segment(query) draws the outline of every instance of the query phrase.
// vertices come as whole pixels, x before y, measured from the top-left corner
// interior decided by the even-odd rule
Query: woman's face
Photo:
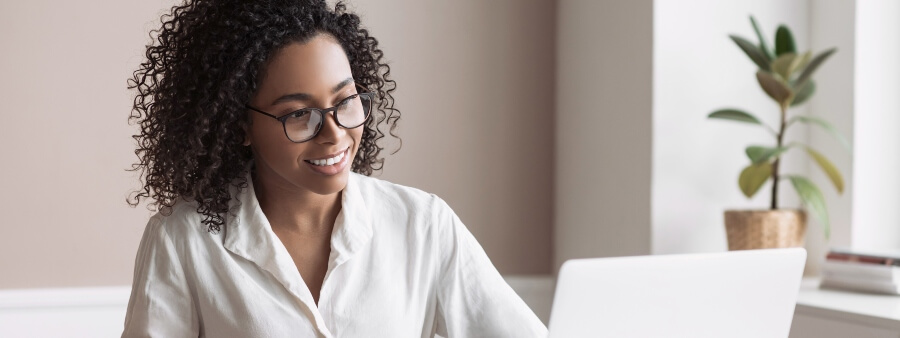
[[[293,191],[308,191],[323,195],[337,193],[346,186],[352,164],[362,138],[363,126],[352,129],[345,129],[337,125],[332,112],[328,113],[318,134],[311,140],[301,143],[294,143],[286,137],[281,122],[268,116],[250,110],[252,121],[247,137],[253,150],[257,178],[283,189]],[[251,106],[278,117],[288,114],[302,108],[330,108],[357,92],[353,81],[349,61],[341,47],[331,35],[319,34],[303,44],[293,42],[271,56],[257,91],[251,101]],[[331,165],[317,165],[311,162],[329,159],[340,160]]]

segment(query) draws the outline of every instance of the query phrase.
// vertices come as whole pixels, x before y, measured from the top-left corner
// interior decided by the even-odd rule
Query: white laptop
[[[568,260],[564,263],[559,273],[549,326],[550,338],[605,337],[717,337],[788,337],[806,258],[806,251],[801,248],[748,250],[719,253],[646,256]]]

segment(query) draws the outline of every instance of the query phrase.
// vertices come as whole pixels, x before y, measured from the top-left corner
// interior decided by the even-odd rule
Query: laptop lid
[[[750,250],[712,253],[581,259],[565,261],[559,273],[549,326],[550,338],[610,337],[788,337],[806,258],[806,251],[801,248]]]

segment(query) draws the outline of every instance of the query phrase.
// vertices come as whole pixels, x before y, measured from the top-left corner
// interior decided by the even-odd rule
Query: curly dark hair
[[[140,172],[143,185],[129,196],[127,202],[134,207],[148,197],[154,201],[147,207],[168,214],[179,199],[194,200],[209,232],[217,233],[224,224],[231,199],[231,187],[247,188],[246,169],[252,158],[251,149],[242,145],[251,118],[244,107],[255,93],[269,57],[291,42],[304,43],[319,34],[329,34],[338,41],[347,55],[355,82],[376,93],[376,111],[365,125],[358,153],[351,166],[352,171],[365,175],[381,169],[385,161],[378,155],[383,148],[375,143],[385,135],[379,127],[386,126],[393,137],[400,116],[391,94],[396,87],[377,41],[360,23],[359,16],[347,12],[345,4],[338,2],[332,10],[323,0],[188,0],[161,17],[162,27],[149,33],[153,43],[147,46],[146,59],[128,80],[128,88],[137,90],[129,123],[138,122],[141,131],[132,137],[138,142],[135,152],[139,160],[128,170]]]

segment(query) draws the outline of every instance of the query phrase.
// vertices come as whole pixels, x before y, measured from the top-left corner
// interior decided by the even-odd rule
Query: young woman
[[[140,123],[136,170],[141,171],[144,185],[129,201],[133,206],[149,198],[160,211],[149,220],[137,254],[133,286],[122,337],[431,337],[436,333],[446,337],[545,337],[546,328],[500,276],[478,243],[445,202],[432,194],[368,177],[383,164],[376,141],[387,131],[393,132],[399,116],[390,93],[395,89],[376,39],[360,26],[360,19],[339,3],[332,9],[322,0],[195,0],[174,8],[155,35],[155,44],[147,47],[146,59],[128,84],[137,91],[132,118]]]

